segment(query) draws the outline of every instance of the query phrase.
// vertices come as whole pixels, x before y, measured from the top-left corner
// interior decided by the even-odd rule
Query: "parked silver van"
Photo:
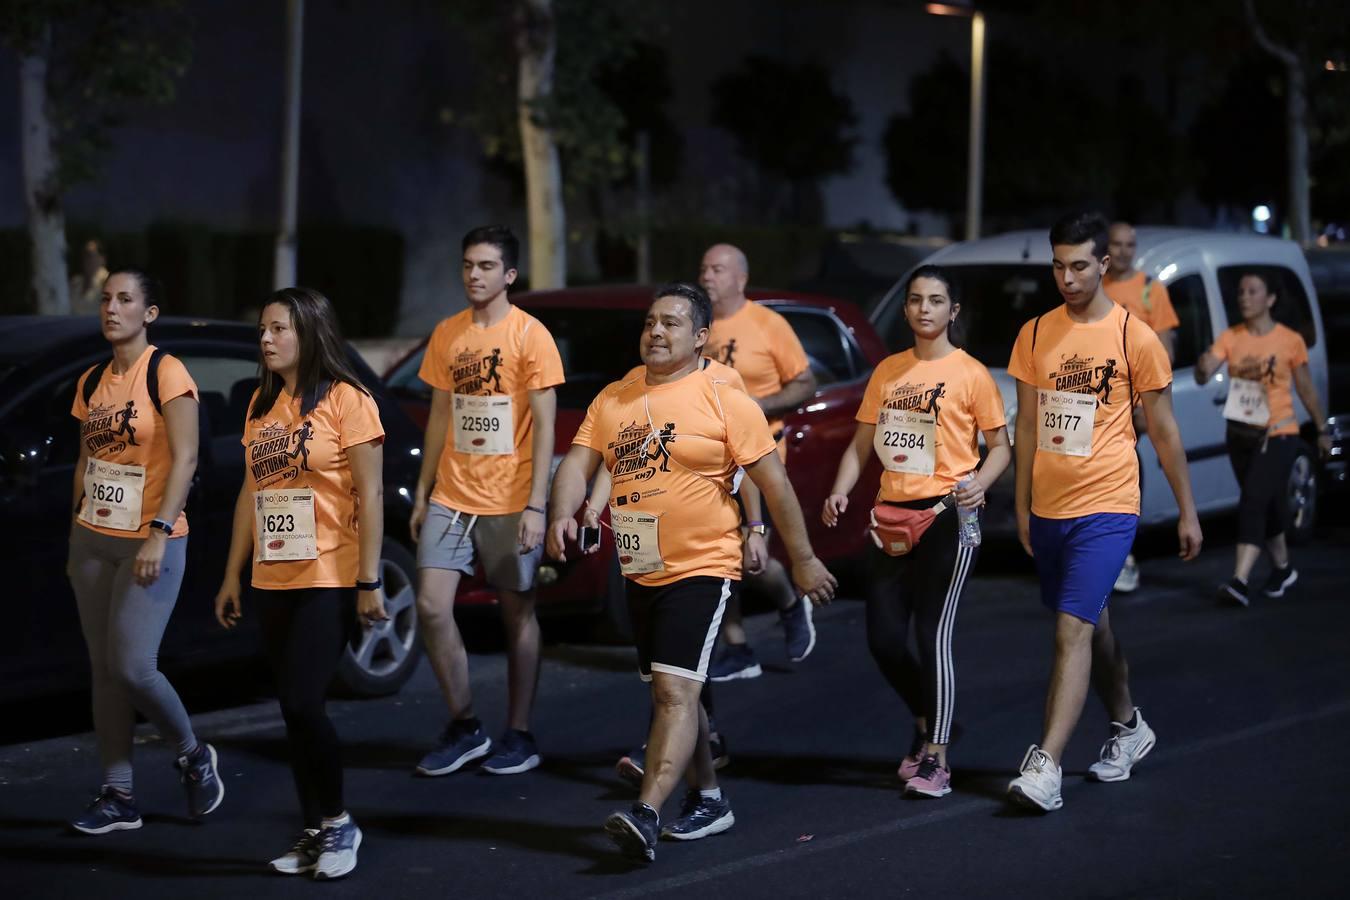
[[[1195,499],[1201,515],[1235,510],[1240,492],[1227,457],[1222,409],[1229,389],[1225,371],[1201,387],[1193,377],[1194,364],[1222,330],[1239,321],[1235,289],[1242,273],[1255,270],[1266,276],[1280,298],[1274,312],[1276,319],[1300,332],[1309,347],[1310,371],[1324,410],[1328,401],[1327,347],[1316,294],[1302,250],[1293,242],[1265,237],[1174,228],[1138,227],[1136,267],[1166,286],[1180,321],[1175,343],[1173,402],[1185,445]],[[949,271],[961,306],[965,348],[990,369],[1001,389],[1012,433],[1016,406],[1015,381],[1005,372],[1013,343],[1022,324],[1062,303],[1053,277],[1048,230],[1027,230],[946,246],[923,260]],[[1307,536],[1315,521],[1319,472],[1309,413],[1296,401],[1306,445],[1291,474],[1292,537]],[[1139,442],[1142,478],[1141,524],[1154,525],[1176,520],[1175,502],[1147,436]],[[912,336],[903,315],[905,275],[871,313],[872,323],[892,352],[912,346]],[[986,513],[986,528],[1001,532],[1013,529],[1011,466]]]

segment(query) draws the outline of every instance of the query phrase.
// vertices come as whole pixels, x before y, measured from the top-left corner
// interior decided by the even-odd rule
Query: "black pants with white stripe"
[[[978,548],[960,548],[958,541],[958,517],[953,509],[939,515],[910,554],[892,558],[869,542],[866,615],[869,649],[881,671],[915,717],[926,717],[930,743],[949,744],[956,687],[952,640],[960,597],[977,556]],[[935,503],[935,499],[897,505],[925,508]],[[918,655],[908,645],[912,628]]]

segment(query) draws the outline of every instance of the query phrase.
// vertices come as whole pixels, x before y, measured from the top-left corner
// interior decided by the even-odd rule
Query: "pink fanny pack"
[[[942,511],[955,503],[954,496],[948,495],[931,507],[924,509],[913,509],[880,503],[873,506],[868,534],[881,550],[891,556],[902,556],[911,552]]]

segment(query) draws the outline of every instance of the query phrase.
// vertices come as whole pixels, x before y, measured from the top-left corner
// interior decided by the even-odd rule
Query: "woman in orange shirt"
[[[386,620],[379,566],[383,530],[382,445],[384,435],[376,404],[349,364],[332,307],[323,295],[303,287],[275,291],[260,314],[261,379],[244,426],[245,480],[237,501],[225,577],[215,602],[217,618],[226,629],[236,625],[242,615],[240,573],[252,558],[252,599],[277,685],[303,817],[303,829],[290,850],[270,862],[272,870],[286,874],[312,873],[316,879],[340,878],[354,870],[362,834],[344,805],[340,741],[325,709],[326,692],[355,626]]]
[[[915,716],[915,739],[898,772],[907,794],[941,798],[951,791],[947,757],[955,693],[952,635],[961,594],[977,555],[977,548],[959,544],[958,513],[949,506],[978,507],[1012,459],[1001,394],[987,369],[953,343],[950,330],[960,311],[948,274],[929,264],[914,271],[906,288],[905,316],[915,336],[915,348],[888,357],[876,366],[865,392],[852,445],[842,455],[831,494],[825,501],[822,518],[827,527],[835,527],[870,453],[876,452],[884,466],[878,497],[879,505],[918,510],[941,508],[923,535],[896,556],[878,546],[868,547],[867,627],[869,648],[881,671]],[[917,629],[918,659],[907,650],[909,627]],[[989,452],[980,466],[977,439],[982,432]]]
[[[1294,410],[1291,385],[1297,392],[1319,431],[1319,446],[1323,455],[1330,451],[1329,436],[1309,370],[1307,346],[1299,333],[1275,321],[1271,313],[1279,299],[1264,274],[1249,272],[1239,278],[1237,301],[1243,321],[1223,332],[1195,366],[1196,381],[1204,385],[1227,361],[1230,378],[1228,400],[1224,408],[1230,461],[1241,490],[1238,513],[1239,529],[1233,577],[1219,588],[1220,599],[1248,606],[1250,602],[1248,580],[1264,543],[1274,566],[1262,590],[1267,597],[1278,598],[1299,578],[1291,563],[1285,535],[1289,522],[1288,495],[1289,474],[1303,444]]]
[[[198,437],[197,387],[181,362],[149,344],[146,329],[160,315],[158,282],[139,270],[120,270],[105,279],[100,306],[100,325],[113,351],[112,359],[92,367],[79,379],[71,411],[81,428],[80,458],[75,468],[74,511],[67,573],[75,594],[82,628],[90,656],[95,733],[105,773],[102,793],[71,826],[85,834],[99,834],[142,827],[132,790],[132,751],[135,710],[144,714],[176,749],[191,817],[213,812],[225,794],[216,769],[216,751],[198,740],[178,694],[157,667],[158,647],[177,599],[184,571],[188,528],[183,510],[196,464]]]

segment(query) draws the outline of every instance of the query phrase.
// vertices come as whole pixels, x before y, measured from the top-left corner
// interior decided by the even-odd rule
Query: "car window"
[[[856,373],[853,356],[850,350],[851,342],[841,325],[834,317],[823,311],[799,307],[783,306],[776,308],[787,320],[801,342],[819,386],[852,379]]]
[[[185,365],[199,389],[200,408],[213,437],[240,435],[247,412],[247,404],[258,383],[258,361],[251,355],[245,358],[201,351],[185,351],[175,354]]]
[[[953,340],[987,367],[1006,368],[1013,343],[1024,323],[1058,306],[1061,300],[1050,265],[1038,264],[954,264],[942,266],[953,282],[953,293],[961,305],[958,321],[962,327],[953,333]],[[898,352],[913,347],[913,335],[904,316],[904,299],[901,284],[891,296],[877,322],[878,330],[889,352]]]
[[[1202,277],[1196,273],[1175,278],[1167,283],[1167,290],[1180,323],[1175,335],[1173,368],[1178,369],[1194,365],[1201,353],[1208,349],[1213,339],[1212,323],[1205,289]]]
[[[1218,278],[1229,323],[1236,324],[1243,321],[1237,303],[1237,289],[1242,276],[1251,273],[1260,274],[1279,298],[1271,313],[1276,321],[1300,333],[1309,349],[1315,346],[1317,337],[1309,301],[1301,280],[1291,269],[1281,266],[1265,265],[1219,267]]]
[[[82,366],[40,385],[10,413],[5,426],[12,436],[21,437],[25,440],[46,438],[49,447],[46,466],[73,466],[78,459],[80,438],[78,422],[70,413],[78,378],[88,366]]]

